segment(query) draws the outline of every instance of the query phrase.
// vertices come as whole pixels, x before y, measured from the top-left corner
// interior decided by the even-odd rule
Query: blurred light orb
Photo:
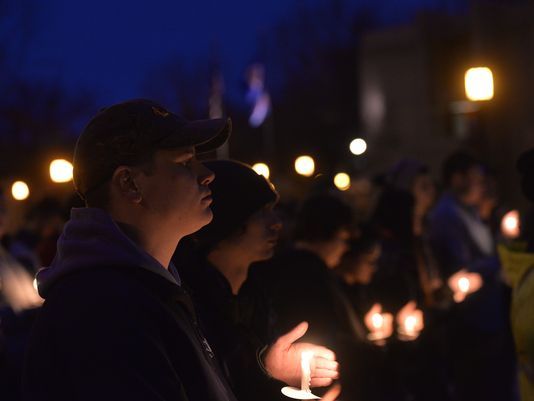
[[[20,201],[24,200],[28,198],[30,193],[29,186],[23,181],[17,181],[15,182],[14,182],[11,188],[11,192],[14,199]]]
[[[518,210],[511,210],[504,215],[501,224],[501,230],[504,236],[512,239],[517,238],[520,234],[520,216]]]
[[[350,150],[351,153],[358,156],[361,155],[366,152],[367,148],[367,144],[365,140],[361,138],[357,138],[353,140],[352,140],[349,146]]]
[[[458,287],[461,292],[466,293],[469,291],[470,286],[470,282],[468,278],[467,277],[463,277],[459,279],[458,283]]]
[[[378,329],[382,327],[384,323],[384,317],[379,313],[374,313],[371,318],[372,324],[374,328]]]
[[[294,166],[297,173],[304,176],[309,177],[313,175],[315,171],[315,163],[313,158],[309,156],[305,155],[301,156],[299,156],[295,161]]]
[[[252,167],[252,168],[258,175],[262,175],[263,176],[267,179],[269,179],[270,175],[270,170],[267,164],[263,163],[259,162],[261,163],[255,163]]]
[[[73,165],[68,161],[64,159],[56,159],[51,162],[49,167],[50,177],[53,182],[58,183],[65,183],[71,181],[73,177]]]
[[[486,67],[469,68],[465,74],[465,90],[467,98],[472,101],[482,101],[491,100],[494,95],[494,87],[492,71]]]
[[[334,178],[334,184],[339,190],[344,191],[348,190],[349,189],[351,185],[351,181],[350,177],[347,173],[341,172],[337,174],[336,174]]]
[[[417,319],[415,316],[411,315],[407,317],[406,318],[404,324],[407,332],[413,332],[415,328],[417,323]]]

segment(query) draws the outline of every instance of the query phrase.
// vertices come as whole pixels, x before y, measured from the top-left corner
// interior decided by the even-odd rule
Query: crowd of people
[[[196,156],[220,147],[230,135],[231,123],[226,119],[188,122],[150,101],[132,101],[106,108],[90,121],[78,141],[74,158],[76,190],[86,204],[73,209],[67,222],[67,207],[47,199],[30,211],[25,228],[11,236],[2,229],[9,214],[0,196],[0,272],[2,304],[0,327],[0,395],[2,400],[283,400],[282,387],[306,388],[326,400],[383,401],[480,401],[532,399],[534,392],[532,289],[534,240],[528,218],[522,219],[520,232],[501,223],[507,211],[500,207],[494,178],[486,166],[467,152],[448,155],[438,173],[417,160],[403,159],[375,181],[378,196],[369,218],[360,219],[350,198],[334,188],[317,188],[296,205],[280,197],[272,183],[246,164],[233,160],[198,161]],[[534,151],[524,154],[518,164],[526,197],[534,201]],[[303,355],[311,352],[309,381],[303,381]]]

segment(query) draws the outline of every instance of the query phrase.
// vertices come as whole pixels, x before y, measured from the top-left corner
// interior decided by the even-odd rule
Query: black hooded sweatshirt
[[[180,285],[180,278],[172,265],[167,269],[128,238],[105,211],[98,209],[73,209],[71,217],[58,241],[57,255],[51,266],[38,274],[39,291],[45,302],[33,329],[27,354],[23,383],[24,399],[30,401],[112,401],[179,401],[186,400],[209,401],[236,401],[220,370],[208,343],[200,331],[189,296]]]

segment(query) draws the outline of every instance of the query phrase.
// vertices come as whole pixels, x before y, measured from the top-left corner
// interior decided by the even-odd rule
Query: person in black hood
[[[74,209],[58,241],[57,254],[51,266],[39,272],[37,279],[40,293],[45,302],[34,326],[27,352],[23,382],[24,399],[33,401],[114,400],[199,400],[235,401],[234,396],[220,371],[208,343],[198,328],[197,320],[189,298],[180,285],[181,280],[170,260],[179,240],[210,222],[212,217],[209,184],[213,179],[213,173],[196,160],[196,154],[214,149],[225,142],[231,130],[231,120],[222,119],[188,122],[153,102],[146,100],[132,100],[101,110],[88,124],[77,141],[74,157],[74,183],[77,191],[85,200],[87,208]]]
[[[271,377],[284,381],[288,380],[287,374],[269,363],[274,354],[271,350],[284,342],[292,342],[306,332],[306,324],[299,325],[276,341],[276,335],[272,331],[274,316],[267,300],[259,290],[252,293],[246,291],[246,281],[250,264],[268,259],[272,256],[282,224],[274,209],[278,196],[272,184],[249,166],[236,161],[226,160],[217,160],[204,163],[218,177],[210,186],[214,200],[212,208],[214,216],[212,222],[180,244],[174,259],[185,284],[191,287],[192,298],[199,311],[199,317],[215,353],[221,361],[238,398],[244,400],[272,400],[281,398],[280,388],[284,385],[268,378],[258,364],[257,355],[265,355],[266,369]],[[328,385],[337,375],[337,364],[331,351],[319,346],[302,343],[296,346],[300,350],[307,350],[315,352],[312,366],[324,368],[323,378],[314,370],[312,377],[312,385]],[[272,347],[265,347],[272,342]]]

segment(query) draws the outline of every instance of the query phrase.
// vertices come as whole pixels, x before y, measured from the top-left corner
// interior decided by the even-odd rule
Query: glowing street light
[[[334,184],[339,190],[344,191],[349,189],[351,185],[351,181],[350,177],[347,173],[341,172],[337,174],[336,174],[334,178]]]
[[[305,155],[301,156],[300,156],[296,159],[294,164],[295,170],[298,174],[308,177],[312,176],[315,170],[315,163],[313,158],[309,156]]]
[[[252,168],[258,175],[261,175],[268,179],[269,179],[270,175],[270,170],[267,164],[263,163],[257,163],[253,165]]]
[[[494,87],[492,71],[486,67],[469,68],[465,74],[465,90],[467,98],[472,101],[480,101],[491,100],[494,95]]]
[[[53,182],[58,183],[65,183],[71,181],[73,177],[73,165],[69,161],[62,159],[56,159],[51,162],[49,167],[50,177]]]
[[[358,156],[364,154],[367,149],[367,144],[365,140],[361,138],[357,138],[353,140],[352,140],[349,146],[350,152],[353,154]]]
[[[30,191],[28,186],[25,182],[21,181],[18,181],[14,182],[11,188],[11,192],[14,199],[20,201],[27,199],[29,197]]]

